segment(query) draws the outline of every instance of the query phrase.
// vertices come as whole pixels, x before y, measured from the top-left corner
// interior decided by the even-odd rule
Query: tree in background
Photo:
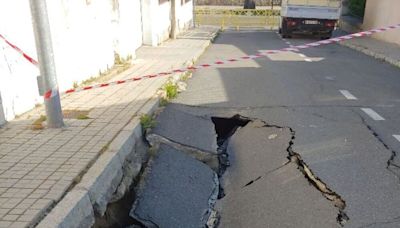
[[[365,10],[366,0],[350,0],[349,3],[349,7],[351,14],[355,15],[353,16],[364,17]]]

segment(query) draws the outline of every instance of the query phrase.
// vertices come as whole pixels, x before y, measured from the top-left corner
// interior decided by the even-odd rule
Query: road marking
[[[341,94],[347,98],[349,100],[358,100],[356,97],[347,90],[339,90]]]
[[[369,108],[361,108],[361,110],[365,112],[368,115],[374,120],[378,121],[385,120],[385,119],[373,110]]]
[[[335,79],[332,77],[328,76],[324,77],[328,80],[334,81],[333,80]]]
[[[393,135],[394,139],[395,137],[400,143],[400,135]]]
[[[299,56],[303,58],[307,58],[306,57],[305,55],[300,53]]]
[[[308,58],[303,59],[307,62],[311,62],[313,61],[309,58]]]

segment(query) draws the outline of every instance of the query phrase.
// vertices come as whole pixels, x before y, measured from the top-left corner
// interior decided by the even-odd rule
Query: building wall
[[[122,57],[134,56],[137,48],[142,45],[141,1],[120,0],[47,0],[47,3],[58,82],[61,91],[71,88],[74,82],[79,82],[92,76],[97,76],[100,71],[105,71],[114,64],[114,52],[118,53]],[[36,77],[39,73],[38,69],[25,60],[16,51],[0,40],[0,100],[0,124],[4,123],[4,119],[9,120],[31,109],[37,104],[43,102],[43,98],[38,95]],[[31,56],[37,59],[29,4],[29,0],[20,0],[16,1],[0,1],[0,33]]]
[[[36,83],[36,77],[39,73],[38,69],[24,59],[14,50],[0,39],[0,106],[0,124],[4,123],[4,121],[13,119],[15,115],[20,114],[34,107],[34,105],[42,100],[38,93]],[[36,54],[35,43],[33,34],[30,10],[28,1],[4,1],[0,2],[0,33],[35,59],[37,59]]]
[[[171,6],[170,1],[164,1],[163,3],[159,3],[159,0],[142,0],[142,18],[144,34],[143,37],[143,43],[147,45],[156,46],[169,38],[169,34],[171,26],[170,14]]]
[[[182,0],[176,0],[177,2],[177,11],[176,9],[177,15],[177,21],[178,29],[181,31],[186,29],[192,26],[193,20],[193,4],[192,0],[186,2],[185,0],[181,1]],[[182,3],[183,1],[183,5]]]
[[[79,83],[84,80],[105,71],[114,64],[114,53],[118,53],[121,58],[135,57],[135,50],[143,44],[156,46],[168,39],[171,27],[170,0],[160,4],[158,0],[46,0],[49,17],[57,76],[60,92],[72,87],[74,83]],[[43,103],[43,99],[38,93],[36,76],[40,75],[38,69],[27,61],[19,54],[0,39],[0,125],[16,116],[34,108],[35,104]],[[0,1],[0,33],[31,56],[37,59],[29,4],[28,0]],[[191,24],[193,10],[191,1],[181,5],[181,0],[177,0],[177,20],[179,29],[182,30]]]
[[[399,11],[400,7],[400,0],[367,0],[364,19],[363,25],[363,29],[368,29],[400,23],[400,15]],[[400,30],[399,29],[386,32],[373,35],[376,38],[385,41],[400,44]]]

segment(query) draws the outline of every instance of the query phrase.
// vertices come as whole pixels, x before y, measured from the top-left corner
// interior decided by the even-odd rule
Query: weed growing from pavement
[[[156,124],[156,122],[152,116],[145,114],[143,114],[140,118],[140,122],[142,126],[143,131],[145,131],[149,129],[154,128]]]
[[[90,118],[86,115],[84,114],[80,114],[75,118],[79,120],[85,120]]]
[[[46,121],[47,119],[47,117],[43,115],[42,114],[39,118],[32,123],[32,129],[35,130],[39,130],[44,129],[44,127],[42,123]]]
[[[168,82],[164,87],[164,88],[166,92],[166,99],[169,100],[176,98],[178,94],[178,89],[177,85],[171,82]]]
[[[161,98],[160,101],[159,106],[164,107],[170,102],[166,99],[164,98]]]

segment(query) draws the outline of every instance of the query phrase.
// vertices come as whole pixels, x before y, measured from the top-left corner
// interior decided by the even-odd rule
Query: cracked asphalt
[[[188,82],[188,89],[172,102],[192,107],[185,111],[198,115],[229,117],[238,114],[251,118],[257,118],[271,125],[290,127],[297,134],[291,149],[299,155],[317,177],[342,198],[346,204],[344,211],[350,219],[343,227],[400,227],[400,157],[393,156],[400,151],[400,125],[400,69],[339,45],[334,44],[321,47],[303,50],[299,53],[285,53],[267,58],[237,62],[211,69],[206,69],[196,72]],[[309,38],[296,38],[284,41],[274,31],[244,31],[226,31],[221,34],[198,62],[205,63],[255,53],[262,50],[277,49],[309,42]],[[251,204],[258,204],[257,210],[276,208],[276,202],[266,200],[264,205],[260,195],[266,188],[247,192],[259,201],[243,200],[237,207],[251,208]],[[317,227],[321,220],[332,221],[332,217],[313,219],[312,210],[302,210],[286,214],[288,222],[294,215],[307,217],[307,223],[301,223],[301,227]],[[269,188],[279,199],[280,188]],[[255,167],[262,167],[263,160],[253,160]],[[280,213],[287,213],[294,204],[287,203],[287,210]],[[300,193],[305,197],[309,197],[313,194],[311,189],[307,196],[307,192]],[[277,223],[273,223],[258,227],[276,227]],[[222,215],[229,210],[222,205]],[[233,227],[242,227],[237,222]],[[296,227],[289,224],[284,227]],[[284,199],[280,204],[286,205]],[[331,204],[326,198],[321,198]],[[257,178],[258,174],[251,177]]]

